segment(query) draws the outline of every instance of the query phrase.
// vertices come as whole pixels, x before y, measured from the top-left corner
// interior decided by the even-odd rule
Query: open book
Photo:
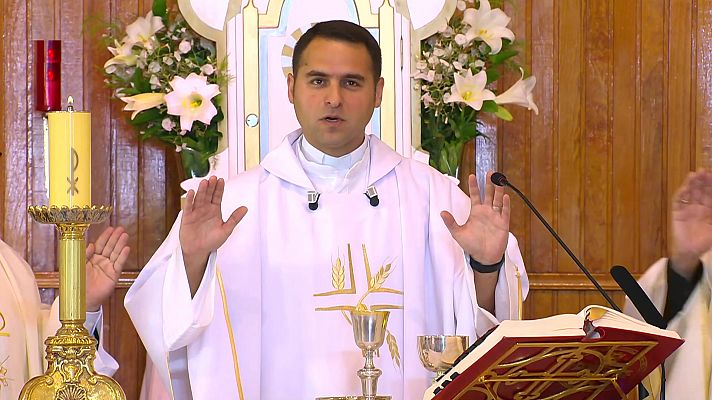
[[[474,400],[497,399],[528,399],[621,399],[684,342],[675,332],[658,328],[608,308],[592,304],[577,314],[564,314],[536,320],[506,320],[470,347],[447,372],[426,391],[423,400]]]

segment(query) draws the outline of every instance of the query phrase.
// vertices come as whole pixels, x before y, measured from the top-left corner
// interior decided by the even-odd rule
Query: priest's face
[[[294,106],[297,118],[309,143],[330,156],[339,157],[354,150],[363,143],[366,126],[370,120],[375,107],[380,106],[384,81],[376,77],[372,71],[372,62],[368,52],[364,45],[316,37],[303,51],[296,76],[288,75],[288,92],[289,100]]]

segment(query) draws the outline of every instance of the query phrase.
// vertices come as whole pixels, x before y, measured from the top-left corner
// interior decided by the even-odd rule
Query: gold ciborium
[[[427,335],[425,336],[418,336],[417,340],[418,348],[418,352],[421,362],[426,369],[436,374],[433,383],[437,380],[450,368],[451,368],[459,356],[468,348],[469,336],[439,335]]]
[[[24,385],[20,395],[20,400],[48,399],[95,400],[103,399],[124,400],[126,395],[116,381],[109,377],[97,374],[94,369],[97,342],[84,326],[86,317],[85,232],[90,224],[102,222],[107,218],[112,208],[107,206],[65,207],[31,206],[29,212],[37,222],[48,224],[55,224],[61,235],[57,252],[60,280],[60,316],[61,326],[55,335],[45,340],[47,367],[45,374],[33,378]]]

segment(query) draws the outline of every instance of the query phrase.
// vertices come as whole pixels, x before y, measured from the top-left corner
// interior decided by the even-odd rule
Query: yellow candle
[[[49,144],[49,205],[75,207],[91,206],[91,117],[89,112],[74,111],[71,95],[68,100],[67,111],[48,112]]]

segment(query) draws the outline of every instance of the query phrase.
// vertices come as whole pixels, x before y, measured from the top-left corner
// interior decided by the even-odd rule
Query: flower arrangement
[[[421,145],[430,155],[430,164],[441,172],[453,176],[457,173],[464,144],[477,136],[482,135],[477,118],[479,112],[489,112],[506,121],[511,121],[513,117],[503,104],[515,104],[539,112],[532,98],[532,91],[537,79],[532,76],[524,78],[524,71],[515,61],[518,51],[513,32],[507,28],[510,19],[500,8],[493,8],[488,0],[459,0],[457,4],[457,9],[450,21],[435,34],[424,41],[421,46],[421,58],[416,65],[416,88],[421,90],[421,114],[422,122]],[[505,68],[518,69],[523,76],[513,86],[499,95],[495,93],[493,84],[500,78]],[[492,0],[498,7],[503,0]]]
[[[225,63],[217,60],[214,43],[193,32],[179,13],[168,13],[165,0],[154,0],[152,10],[144,17],[139,17],[125,28],[125,33],[112,26],[104,36],[113,57],[104,64],[105,82],[113,91],[113,95],[125,103],[124,110],[131,111],[130,122],[138,131],[141,139],[154,138],[174,146],[181,155],[186,172],[191,176],[205,176],[209,169],[209,158],[217,151],[218,141],[222,134],[218,129],[218,124],[224,117],[220,107],[220,89],[227,81]]]

